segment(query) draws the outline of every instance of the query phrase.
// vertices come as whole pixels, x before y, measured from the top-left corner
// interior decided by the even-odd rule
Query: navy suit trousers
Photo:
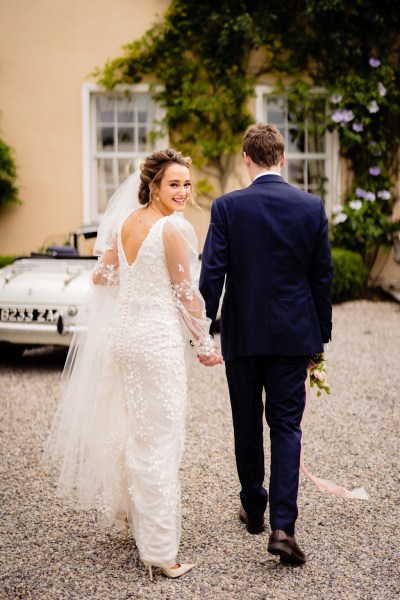
[[[271,530],[280,529],[290,534],[294,533],[298,511],[297,504],[301,443],[301,421],[305,405],[305,388],[306,372],[309,356],[281,356],[258,356],[240,357],[226,361],[226,372],[230,394],[234,429],[236,462],[241,486],[240,496],[243,507],[251,519],[261,519],[269,501]],[[263,484],[265,475],[263,437],[263,415],[264,411],[263,390],[265,390],[265,416],[270,430],[271,450],[271,468],[268,494]]]

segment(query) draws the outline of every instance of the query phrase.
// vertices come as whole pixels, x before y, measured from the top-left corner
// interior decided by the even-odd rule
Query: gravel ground
[[[333,394],[314,400],[306,426],[305,442],[306,464],[313,473],[351,488],[363,485],[371,496],[369,501],[346,500],[322,494],[308,481],[301,480],[299,497],[300,514],[297,526],[297,537],[308,556],[308,563],[300,568],[284,566],[266,553],[268,533],[251,537],[238,520],[239,492],[233,453],[233,441],[229,402],[223,366],[209,369],[192,362],[186,451],[181,474],[182,487],[183,529],[179,561],[197,561],[198,566],[181,579],[169,580],[156,571],[153,584],[149,581],[132,540],[119,531],[98,529],[94,512],[75,512],[68,503],[55,498],[54,485],[41,471],[39,461],[57,401],[58,384],[66,353],[49,349],[29,351],[21,361],[1,365],[1,553],[0,560],[1,598],[78,599],[208,600],[233,599],[247,600],[394,599],[400,596],[398,573],[399,479],[399,412],[400,370],[399,366],[400,306],[392,303],[363,301],[336,306],[334,310],[334,342],[329,352],[328,372]]]

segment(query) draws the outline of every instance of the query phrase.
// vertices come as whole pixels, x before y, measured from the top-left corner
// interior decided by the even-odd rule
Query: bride
[[[182,216],[191,191],[191,161],[178,152],[169,150],[151,153],[137,171],[119,188],[110,201],[100,226],[94,252],[100,257],[92,276],[93,284],[84,321],[70,348],[62,379],[62,396],[44,453],[44,462],[58,465],[58,494],[68,496],[74,495],[82,508],[96,508],[101,524],[130,528],[143,562],[148,567],[152,580],[152,566],[158,566],[167,577],[179,577],[195,565],[176,563],[180,537],[180,492],[178,474],[184,445],[187,386],[185,352],[190,340],[202,361],[211,366],[223,360],[209,333],[210,320],[206,317],[203,300],[193,283],[193,274],[197,266],[197,240],[192,227]]]

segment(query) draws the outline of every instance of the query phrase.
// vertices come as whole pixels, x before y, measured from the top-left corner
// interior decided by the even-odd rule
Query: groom
[[[301,438],[300,425],[305,404],[305,381],[311,354],[323,352],[323,345],[331,339],[331,287],[333,270],[328,235],[328,222],[321,199],[287,184],[280,173],[284,163],[284,140],[277,127],[258,123],[245,131],[242,148],[243,159],[252,183],[249,187],[220,196],[212,205],[210,226],[204,247],[199,289],[205,300],[208,317],[215,321],[224,283],[225,289],[221,320],[221,341],[230,395],[234,430],[236,463],[241,486],[239,517],[251,535],[265,531],[264,514],[269,500],[271,534],[267,551],[280,556],[282,563],[301,564],[307,560],[294,536],[297,508]],[[264,408],[271,438],[271,467],[268,493],[264,487],[263,413]],[[202,362],[207,365],[208,357],[202,357]],[[266,397],[264,407],[262,397],[263,389]]]

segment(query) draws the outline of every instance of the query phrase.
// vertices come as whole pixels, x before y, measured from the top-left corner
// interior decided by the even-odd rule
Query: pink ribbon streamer
[[[319,490],[325,493],[329,493],[340,497],[352,499],[368,500],[369,497],[364,488],[356,488],[350,491],[343,487],[327,480],[315,476],[308,472],[305,466],[304,459],[303,439],[301,443],[300,468],[302,473],[317,486]],[[304,426],[306,415],[310,402],[310,375],[308,370],[308,373],[306,383],[306,405],[301,424],[302,433],[304,430]]]

